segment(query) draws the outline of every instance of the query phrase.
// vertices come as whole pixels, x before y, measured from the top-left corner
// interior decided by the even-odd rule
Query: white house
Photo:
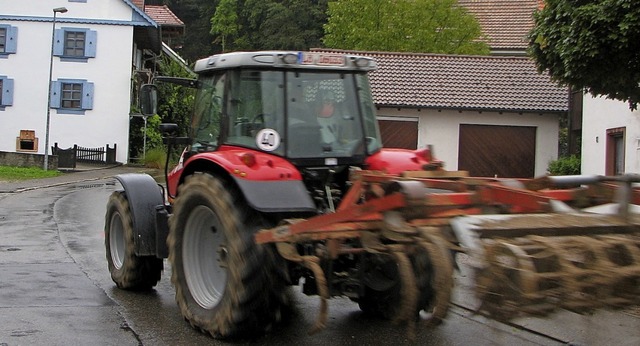
[[[630,111],[628,103],[604,98],[585,95],[583,101],[582,143],[581,148],[581,174],[613,175],[625,173],[640,173],[640,110]]]
[[[78,145],[85,147],[100,147],[117,145],[116,161],[127,163],[128,157],[129,121],[132,96],[132,72],[144,63],[144,49],[160,52],[161,45],[158,25],[130,0],[0,0],[0,82],[2,86],[2,98],[0,102],[0,151],[11,152],[45,153],[45,139],[47,132],[47,103],[50,96],[49,146],[57,143],[62,148]],[[53,20],[54,8],[66,8],[67,12],[56,13],[55,29]],[[50,61],[51,65],[51,90],[49,85]],[[18,140],[22,133],[24,141]]]

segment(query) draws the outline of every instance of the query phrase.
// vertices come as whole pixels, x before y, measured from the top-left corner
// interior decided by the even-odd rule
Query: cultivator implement
[[[475,275],[475,289],[478,312],[500,320],[526,315],[545,315],[559,308],[582,312],[600,308],[621,307],[640,303],[640,192],[633,184],[640,181],[640,176],[631,175],[616,177],[586,176],[553,177],[525,180],[504,180],[467,177],[465,173],[440,171],[408,172],[400,177],[359,170],[352,175],[352,185],[336,211],[303,220],[290,220],[275,228],[261,231],[255,236],[258,243],[273,243],[281,256],[310,270],[323,305],[314,332],[326,325],[327,311],[326,300],[335,295],[345,295],[355,300],[361,298],[366,287],[376,286],[375,277],[367,277],[367,264],[351,272],[338,270],[331,264],[344,257],[380,255],[395,262],[400,289],[397,293],[400,297],[394,318],[412,328],[418,311],[423,310],[429,314],[428,322],[436,323],[445,318],[451,299],[456,253],[466,253]]]

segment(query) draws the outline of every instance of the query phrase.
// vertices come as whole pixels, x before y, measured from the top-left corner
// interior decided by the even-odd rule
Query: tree
[[[562,85],[570,86],[577,89],[583,89],[595,96],[601,95],[608,98],[628,102],[631,109],[636,109],[640,98],[640,3],[636,0],[547,0],[545,8],[535,13],[535,28],[530,32],[529,39],[530,43],[529,52],[535,61],[540,72],[548,71],[552,79]]]
[[[473,16],[469,14],[466,9],[458,5],[457,0],[340,0],[329,2],[328,23],[324,26],[325,34],[323,40],[326,46],[332,48],[361,50],[440,53],[445,54],[489,54],[489,47],[479,40],[482,33],[480,26]]]
[[[235,36],[238,32],[237,0],[221,0],[217,7],[214,15],[211,19],[211,34],[215,35],[220,34],[219,38],[222,46],[222,51],[225,51],[227,38]]]
[[[168,5],[172,12],[178,16],[185,24],[185,31],[183,48],[179,50],[180,55],[189,62],[197,61],[195,60],[206,57],[220,51],[220,46],[214,43],[214,38],[211,32],[211,19],[215,12],[218,2],[217,0],[164,0],[164,3]]]
[[[326,21],[327,0],[240,0],[238,6],[240,10],[238,16],[239,33],[237,38],[234,42],[234,49],[241,50],[266,50],[273,49],[306,50],[312,47],[321,47],[321,38],[323,34],[322,26]]]

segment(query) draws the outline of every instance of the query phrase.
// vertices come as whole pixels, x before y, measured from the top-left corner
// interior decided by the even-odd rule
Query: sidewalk
[[[164,174],[157,169],[135,166],[118,165],[114,166],[79,166],[73,171],[66,172],[57,177],[50,178],[5,182],[0,182],[0,193],[17,193],[45,187],[49,187],[81,182],[97,180],[112,177],[119,174],[128,173],[146,173],[155,176]]]

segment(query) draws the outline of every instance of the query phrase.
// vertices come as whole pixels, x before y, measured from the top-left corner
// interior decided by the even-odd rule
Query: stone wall
[[[15,152],[8,152],[0,151],[0,165],[3,166],[26,167],[38,167],[42,168],[44,164],[44,154],[25,153]],[[48,155],[48,163],[49,169],[54,170],[58,170],[58,159],[56,155]]]

